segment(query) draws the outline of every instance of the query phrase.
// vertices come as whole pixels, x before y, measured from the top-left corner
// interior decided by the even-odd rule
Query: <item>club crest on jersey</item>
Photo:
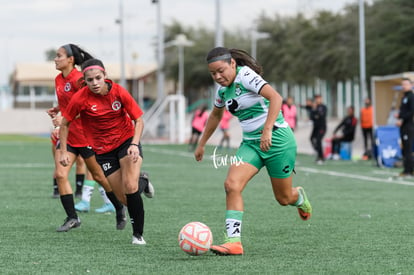
[[[64,90],[65,92],[69,92],[71,90],[71,86],[70,82],[67,82],[65,85]]]
[[[235,94],[238,96],[242,93],[241,89],[239,84],[236,84]]]
[[[114,101],[112,104],[112,109],[115,111],[119,110],[121,108],[122,104],[118,101]]]

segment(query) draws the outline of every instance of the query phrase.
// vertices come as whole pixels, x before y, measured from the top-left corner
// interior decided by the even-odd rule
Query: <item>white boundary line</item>
[[[295,170],[318,174],[323,174],[331,176],[341,177],[360,180],[377,182],[386,183],[390,183],[403,185],[414,186],[414,182],[412,182],[401,180],[396,180],[391,177],[388,178],[388,179],[372,177],[367,176],[357,175],[346,173],[337,172],[318,169],[307,167],[296,167]]]

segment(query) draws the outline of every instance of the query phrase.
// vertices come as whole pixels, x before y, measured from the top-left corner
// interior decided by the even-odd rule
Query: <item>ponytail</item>
[[[62,48],[64,48],[68,57],[74,56],[74,64],[76,65],[80,65],[85,62],[85,61],[93,58],[93,56],[78,46],[73,44],[67,44],[62,46]]]

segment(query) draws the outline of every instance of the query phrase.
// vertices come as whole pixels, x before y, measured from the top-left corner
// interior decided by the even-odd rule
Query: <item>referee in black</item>
[[[414,118],[414,95],[412,89],[413,88],[411,80],[408,78],[403,78],[401,82],[402,87],[402,91],[404,92],[401,102],[399,111],[397,124],[400,128],[400,135],[402,143],[402,147],[403,161],[404,170],[399,175],[403,177],[408,176],[413,176],[413,160],[412,153],[413,149],[414,127],[413,116]]]

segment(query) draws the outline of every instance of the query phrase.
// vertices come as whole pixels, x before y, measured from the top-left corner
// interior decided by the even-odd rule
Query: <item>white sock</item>
[[[98,189],[105,204],[112,204],[108,197],[107,198],[106,192],[103,187],[100,186]]]
[[[226,220],[226,226],[227,236],[231,238],[240,238],[241,236],[241,229],[242,221],[240,220],[228,218]]]
[[[93,191],[94,190],[94,186],[92,186],[84,185],[82,191],[82,200],[88,202],[90,202]]]

